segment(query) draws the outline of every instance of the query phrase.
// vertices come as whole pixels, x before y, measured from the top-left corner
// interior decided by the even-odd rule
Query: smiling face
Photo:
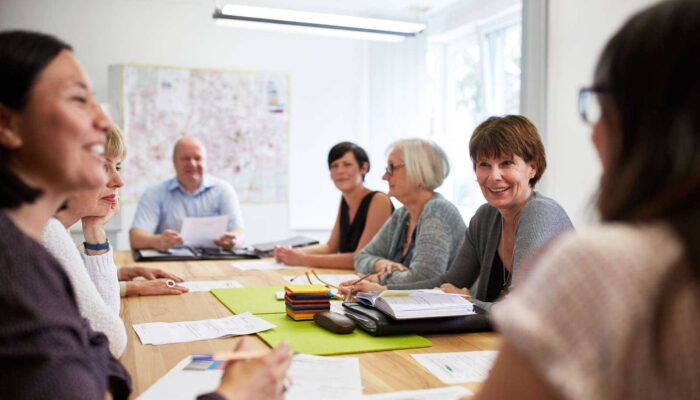
[[[394,197],[398,200],[403,203],[405,198],[417,188],[409,182],[401,149],[395,148],[389,153],[387,164],[394,167],[392,175],[385,172],[382,179],[387,181],[389,185],[388,195]]]
[[[69,51],[63,50],[47,66],[38,76],[36,82],[30,91],[27,105],[20,111],[12,112],[10,130],[17,140],[12,147],[11,156],[12,167],[26,182],[43,189],[49,194],[61,196],[89,188],[97,188],[104,185],[107,178],[103,167],[104,161],[102,155],[106,138],[105,134],[110,126],[110,122],[93,96],[91,83],[84,70]]]
[[[182,138],[176,145],[173,157],[174,165],[178,179],[183,186],[188,189],[195,189],[200,186],[203,178],[205,165],[205,152],[201,143],[197,140],[193,138]]]
[[[536,170],[530,163],[526,163],[521,157],[514,155],[510,157],[503,156],[497,157],[480,157],[476,163],[476,176],[482,192],[488,203],[503,212],[518,209],[524,205],[532,192],[529,181],[535,174]]]
[[[363,184],[363,176],[366,174],[368,166],[365,162],[361,168],[352,151],[348,151],[340,158],[333,161],[330,166],[330,175],[336,187],[342,192],[351,190],[358,186]]]
[[[106,162],[104,168],[108,176],[107,184],[101,188],[83,191],[71,197],[68,203],[68,208],[79,213],[80,217],[101,217],[107,215],[113,204],[118,202],[117,189],[124,185],[119,172],[121,169],[121,160],[116,158],[108,157]]]

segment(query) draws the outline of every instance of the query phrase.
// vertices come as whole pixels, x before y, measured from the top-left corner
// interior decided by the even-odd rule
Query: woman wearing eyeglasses
[[[449,163],[443,150],[433,142],[420,139],[407,139],[397,141],[390,146],[386,171],[383,177],[389,184],[389,195],[394,197],[404,205],[398,209],[370,243],[355,256],[355,268],[357,272],[367,274],[378,273],[376,277],[372,279],[374,286],[415,282],[441,275],[456,256],[459,246],[463,239],[466,227],[456,207],[434,190],[440,186],[449,172]]]
[[[328,165],[332,181],[342,194],[341,203],[333,230],[327,243],[296,250],[285,246],[275,247],[275,257],[277,261],[289,265],[299,265],[303,266],[352,269],[354,256],[372,239],[391,215],[394,209],[388,196],[378,191],[372,191],[364,185],[365,176],[370,170],[369,158],[363,148],[351,142],[341,142],[332,147],[328,155]]]
[[[700,3],[696,0],[672,0],[651,7],[630,18],[607,44],[596,67],[593,88],[582,91],[580,107],[585,120],[593,124],[592,140],[603,167],[597,204],[603,224],[578,235],[564,234],[535,261],[535,267],[525,282],[494,309],[494,320],[503,338],[501,351],[477,399],[700,399],[700,342],[698,338],[700,327],[700,112]],[[592,114],[591,104],[598,106],[603,113]]]

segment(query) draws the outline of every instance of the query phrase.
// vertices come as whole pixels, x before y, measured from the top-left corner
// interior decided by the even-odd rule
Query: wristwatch
[[[105,250],[109,250],[110,248],[110,244],[108,238],[107,238],[105,243],[93,244],[85,242],[83,242],[83,244],[86,250],[98,251]]]

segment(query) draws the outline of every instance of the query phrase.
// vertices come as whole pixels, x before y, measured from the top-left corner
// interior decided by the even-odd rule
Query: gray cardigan
[[[466,227],[460,214],[455,206],[438,193],[434,193],[423,209],[415,231],[415,237],[409,250],[403,259],[401,255],[401,250],[405,240],[406,227],[409,220],[409,215],[405,207],[398,209],[384,225],[368,245],[363,248],[355,257],[355,270],[360,273],[373,273],[375,263],[382,259],[389,259],[393,261],[402,263],[410,269],[402,272],[396,271],[383,282],[390,284],[407,284],[426,280],[443,274],[455,258],[464,237],[463,233]]]
[[[471,287],[480,278],[473,293],[474,303],[488,310],[492,304],[484,302],[489,284],[489,280],[501,233],[502,218],[497,209],[485,203],[477,211],[471,220],[464,241],[457,257],[444,274],[411,284],[389,285],[389,289],[407,289],[432,288],[445,283],[450,283],[458,287]],[[511,290],[524,260],[530,255],[560,233],[573,227],[568,215],[558,203],[534,191],[521,211],[515,233],[516,237],[512,270]]]

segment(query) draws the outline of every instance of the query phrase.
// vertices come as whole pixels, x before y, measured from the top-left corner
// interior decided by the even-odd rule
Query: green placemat
[[[215,289],[211,290],[212,294],[231,311],[236,314],[248,312],[255,314],[285,313],[285,302],[282,300],[276,300],[274,293],[285,289],[280,286],[276,287],[263,287],[239,288]]]
[[[263,332],[257,333],[259,337],[272,347],[283,341],[287,341],[295,352],[306,354],[321,355],[332,355],[426,347],[432,346],[432,341],[417,335],[409,335],[374,337],[357,328],[352,334],[342,335],[332,333],[318,326],[312,321],[294,321],[285,314],[267,314],[258,316],[274,324],[276,328]]]

